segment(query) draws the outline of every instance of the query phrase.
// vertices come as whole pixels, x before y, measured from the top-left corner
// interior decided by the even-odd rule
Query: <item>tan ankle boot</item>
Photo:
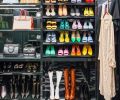
[[[71,76],[70,74],[71,78],[71,85],[70,96],[70,100],[75,100],[75,96],[76,84],[75,71],[76,70],[72,68],[70,71]]]
[[[69,72],[67,68],[65,69],[64,70],[64,77],[65,89],[65,99],[68,100],[69,100]]]

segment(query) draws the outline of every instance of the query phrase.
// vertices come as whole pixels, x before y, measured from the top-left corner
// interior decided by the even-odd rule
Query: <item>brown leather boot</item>
[[[71,68],[70,72],[71,76],[70,74],[71,78],[71,85],[70,96],[70,100],[75,100],[75,93],[76,87],[76,83],[75,70],[74,68]]]
[[[64,77],[65,89],[65,99],[69,100],[69,72],[67,68],[65,68],[64,71]]]

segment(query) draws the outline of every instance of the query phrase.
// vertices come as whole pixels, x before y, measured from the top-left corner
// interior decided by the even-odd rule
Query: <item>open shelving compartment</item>
[[[83,2],[79,3],[71,3],[71,0],[68,0],[68,2],[63,2],[49,3],[45,3],[45,0],[42,0],[43,14],[43,18],[42,23],[43,21],[42,32],[42,37],[43,41],[42,44],[43,50],[42,50],[43,76],[43,81],[42,86],[43,84],[43,90],[42,94],[43,100],[49,100],[50,98],[50,85],[49,80],[48,71],[52,69],[54,74],[53,73],[54,86],[56,81],[55,71],[58,70],[59,72],[59,70],[63,71],[66,66],[69,70],[72,65],[76,70],[76,85],[77,83],[76,90],[76,99],[74,100],[78,100],[81,98],[78,98],[80,94],[78,88],[81,81],[83,80],[88,84],[89,88],[90,96],[90,100],[98,100],[98,69],[97,52],[97,48],[98,42],[97,42],[96,23],[96,19],[97,15],[96,14],[97,0],[93,3],[87,3]],[[67,56],[61,55],[63,56],[58,56],[58,52],[59,48],[62,48],[64,51],[64,48],[68,47],[70,51],[71,49],[72,49],[72,45],[79,45],[81,49],[81,54],[82,52],[82,47],[85,45],[91,45],[93,50],[93,55],[91,56],[87,55],[75,56],[71,56],[71,50],[70,52],[69,50],[69,55]],[[85,20],[93,22],[92,23],[94,28],[92,29],[72,29],[72,24],[74,20],[80,20],[83,26]],[[65,90],[64,75],[62,75],[62,77],[60,85],[60,100],[65,100]],[[68,13],[67,16],[59,16],[58,13],[58,7],[61,5],[66,5],[68,9]],[[80,33],[81,38],[81,42],[74,42],[74,44],[71,40],[71,36],[73,31],[79,31]],[[82,42],[82,39],[84,32],[91,32],[92,34],[93,41],[92,43],[86,42]],[[70,41],[68,42],[61,42],[59,41],[60,33],[61,31],[68,32],[69,37]],[[84,16],[83,14],[85,7],[92,7],[94,10],[95,16]],[[47,16],[46,13],[46,7],[48,6],[53,6],[55,7],[56,15],[54,16]],[[70,9],[75,7],[76,6],[79,8],[81,15],[79,16],[71,16],[70,13]],[[55,33],[56,35],[56,42],[46,42],[47,34],[49,33]],[[53,29],[47,29],[46,24],[47,26],[47,21],[56,21],[57,23],[57,28],[52,30]],[[55,55],[46,55],[45,52],[47,48],[47,46],[54,46],[55,50]],[[70,28],[68,29],[60,29],[60,24],[62,20],[67,20],[69,23]],[[85,0],[81,0],[83,1]]]
[[[23,4],[19,3],[13,4],[6,4],[0,3],[0,17],[2,17],[2,20],[6,21],[8,25],[8,27],[0,28],[0,86],[3,86],[7,92],[7,94],[3,99],[0,94],[0,99],[11,100],[15,99],[20,100],[24,99],[25,100],[40,100],[41,98],[41,77],[42,73],[41,72],[42,69],[41,64],[42,66],[41,59],[41,46],[40,46],[42,41],[41,36],[41,17],[37,17],[36,14],[38,12],[41,10],[41,3],[34,4],[32,3]],[[24,9],[28,11],[30,16],[33,16],[34,25],[34,29],[32,30],[14,30],[12,29],[13,25],[13,18],[16,14],[17,15],[19,14],[15,12],[19,12],[20,9]],[[3,51],[4,47],[5,46],[3,45],[8,43],[15,44],[19,44],[19,52],[17,56],[8,56],[4,55]],[[23,49],[27,44],[28,44],[32,45],[35,49],[35,56],[30,56],[32,57],[26,56],[24,56]]]
[[[79,6],[82,10],[81,12],[83,13],[84,8],[88,6],[93,7],[95,11],[93,12],[96,12],[97,0],[93,3],[84,3],[86,2],[78,3],[73,3],[69,2],[61,3],[46,3],[42,0],[40,3],[36,4],[0,4],[0,16],[3,16],[5,21],[9,21],[9,26],[11,26],[7,29],[0,29],[0,33],[2,33],[2,39],[0,35],[0,49],[0,84],[3,84],[8,85],[8,90],[11,87],[9,83],[19,80],[25,81],[28,77],[28,82],[33,83],[32,80],[35,80],[38,85],[39,82],[39,91],[37,94],[37,98],[33,97],[32,93],[27,97],[23,98],[26,100],[38,100],[49,100],[50,94],[50,89],[48,75],[47,73],[50,65],[53,64],[53,69],[56,70],[62,70],[63,72],[65,65],[69,70],[69,66],[73,66],[76,70],[76,77],[77,75],[76,82],[77,86],[76,93],[77,93],[78,93],[78,89],[79,83],[83,80],[88,84],[90,92],[90,100],[98,100],[98,77],[97,56],[97,43],[96,22],[96,15],[94,16],[69,16],[69,14],[66,16],[47,16],[45,15],[46,9],[45,9],[47,5],[54,5],[56,8],[56,12],[59,5],[66,5],[69,7]],[[29,13],[34,16],[35,26],[34,30],[12,30],[13,15],[13,10],[17,10],[20,9],[25,9],[31,12]],[[62,42],[64,43],[59,42],[59,38],[61,30],[59,26],[61,20],[66,20],[70,21],[70,27],[69,29],[62,29],[62,31],[66,31],[69,32],[69,37],[71,37],[72,32],[75,31],[79,31],[81,35],[81,40],[83,36],[84,31],[85,32],[92,32],[93,42],[94,43],[85,42],[87,43],[79,42],[71,42],[71,38],[69,43]],[[93,50],[93,55],[91,56],[88,55],[84,56],[83,55],[79,56],[70,56],[72,55],[64,56],[58,56],[57,54],[57,50],[58,50],[60,46],[64,47],[68,46],[71,51],[72,45],[79,45],[81,49],[81,53],[84,45],[84,44],[89,45],[89,44],[92,46]],[[19,43],[21,46],[20,53],[19,51],[19,56],[15,57],[5,57],[3,54],[3,50],[6,39],[7,38],[11,40],[14,40],[14,43]],[[39,47],[40,46],[37,54],[40,55],[37,57],[27,58],[23,56],[23,54],[22,50],[26,42],[34,44],[36,43]],[[72,26],[73,20],[81,20],[83,25],[84,24],[84,20],[89,20],[93,22],[94,28],[92,29],[73,29],[71,28]],[[53,43],[49,43],[45,42],[46,36],[48,32],[55,32],[56,35],[57,33],[57,42]],[[56,48],[56,55],[53,56],[45,55],[45,50],[47,45],[54,45]],[[46,21],[48,20],[53,20],[58,22],[57,27],[58,25],[58,28],[54,30],[47,30],[46,27]],[[62,79],[60,85],[60,100],[65,99],[64,96],[65,91],[64,84],[64,79],[62,75]],[[33,64],[38,62],[39,66],[35,73],[31,67],[31,72],[27,71],[30,69],[28,67],[26,68],[27,64]],[[24,64],[24,65],[26,69],[22,68],[15,71],[13,67],[17,64]],[[37,40],[35,39],[30,39],[30,34],[35,35],[35,34],[39,34],[41,38]],[[40,19],[35,17],[35,13],[40,10],[42,10],[42,16]],[[12,70],[10,71],[2,70],[7,67],[3,67],[4,63],[6,65],[12,65]],[[11,100],[14,98],[10,98],[10,92],[12,91],[8,91],[8,95],[4,98],[7,99]],[[19,96],[15,99],[21,100],[23,99],[19,93],[18,92]],[[29,84],[29,86],[33,87],[34,84]],[[58,67],[54,66],[55,64],[59,65]],[[77,94],[76,98],[77,100],[79,94]],[[32,87],[31,89],[30,87],[30,92],[32,91]],[[53,78],[56,79],[56,77]],[[38,95],[39,92],[39,97]]]

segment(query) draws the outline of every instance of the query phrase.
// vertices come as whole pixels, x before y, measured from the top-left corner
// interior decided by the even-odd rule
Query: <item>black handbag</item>
[[[25,57],[35,57],[36,53],[36,48],[32,46],[34,45],[30,44],[26,44],[23,49],[23,53]]]
[[[5,56],[18,56],[19,50],[19,44],[4,44],[4,48],[3,53]]]

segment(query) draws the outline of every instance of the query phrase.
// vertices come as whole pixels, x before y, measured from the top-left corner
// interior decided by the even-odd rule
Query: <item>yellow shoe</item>
[[[65,41],[64,36],[64,32],[60,32],[59,42],[64,42]]]
[[[52,30],[58,29],[57,28],[57,22],[55,21],[53,21],[51,22],[52,26]]]
[[[46,29],[50,30],[51,28],[52,30],[51,21],[47,21],[46,24]]]
[[[93,55],[93,51],[91,45],[88,45],[88,55],[92,56]]]
[[[92,8],[90,6],[89,11],[89,16],[94,16],[94,12]]]
[[[66,43],[70,42],[69,35],[67,31],[65,31],[65,42],[68,42]]]
[[[87,6],[84,11],[84,16],[89,16],[89,12]]]
[[[82,53],[85,57],[87,54],[87,45],[84,45],[82,51]]]

